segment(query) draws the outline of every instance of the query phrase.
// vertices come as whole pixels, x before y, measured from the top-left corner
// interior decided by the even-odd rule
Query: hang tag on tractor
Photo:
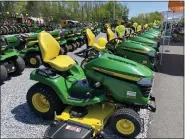
[[[127,91],[127,98],[131,98],[136,99],[136,92],[131,91]]]

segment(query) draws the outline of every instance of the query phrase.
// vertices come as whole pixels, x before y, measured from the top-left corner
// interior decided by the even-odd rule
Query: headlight
[[[141,86],[151,87],[153,82],[153,79],[151,78],[142,78],[141,80],[136,83]]]
[[[155,57],[156,56],[156,52],[155,51],[151,51],[151,53],[150,51],[148,55],[151,57]]]

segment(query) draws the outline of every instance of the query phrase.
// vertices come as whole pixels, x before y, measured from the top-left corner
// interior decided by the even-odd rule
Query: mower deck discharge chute
[[[36,69],[31,74],[29,79],[37,81],[39,82],[31,87],[27,93],[27,102],[32,111],[38,116],[47,119],[54,119],[59,121],[51,125],[45,133],[45,138],[53,138],[70,139],[76,137],[82,139],[90,139],[99,137],[107,138],[109,135],[107,131],[110,131],[114,135],[119,137],[132,138],[136,137],[141,131],[142,125],[142,121],[138,113],[141,108],[145,108],[155,112],[156,108],[149,103],[151,102],[155,102],[155,98],[151,96],[151,90],[153,78],[153,72],[145,66],[130,60],[106,53],[98,53],[86,63],[83,70],[71,57],[62,54],[60,50],[60,46],[54,38],[49,33],[41,32],[38,37],[39,45],[42,56],[44,68]],[[93,50],[91,49],[99,49],[101,46],[101,41],[93,48],[85,49],[85,54]]]

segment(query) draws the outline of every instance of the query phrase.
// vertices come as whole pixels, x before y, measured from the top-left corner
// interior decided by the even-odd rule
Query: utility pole
[[[116,1],[114,1],[114,5],[113,12],[113,18],[115,21],[115,11]]]

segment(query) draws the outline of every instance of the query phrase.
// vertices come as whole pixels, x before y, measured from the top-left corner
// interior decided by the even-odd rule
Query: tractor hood
[[[38,34],[39,33],[30,33],[26,35],[28,35],[29,36],[25,39],[28,41],[35,40],[37,40]]]
[[[143,37],[137,36],[135,36],[130,39],[132,40],[142,42],[154,44],[158,43],[157,42],[150,39],[148,39]]]
[[[147,33],[144,33],[139,35],[139,36],[143,37],[154,40],[154,41],[158,41],[160,38],[157,36]]]
[[[17,38],[13,35],[9,35],[5,37],[8,42],[16,42],[17,40]]]
[[[60,35],[60,30],[56,30],[48,32],[54,37],[59,37]]]
[[[144,34],[149,35],[153,37],[158,37],[160,34],[149,32],[145,32],[141,34]]]
[[[18,47],[20,45],[20,41],[18,40],[16,36],[12,35],[8,35],[6,36],[5,37],[6,41],[7,39],[8,47],[10,48],[14,47]]]
[[[122,49],[135,52],[145,54],[147,54],[154,51],[155,53],[155,49],[152,48],[152,47],[145,45],[141,44],[141,43],[129,40],[127,40],[123,43],[119,44],[118,48],[119,47]]]
[[[99,73],[102,73],[112,77],[124,79],[137,82],[143,78],[153,78],[153,71],[151,70],[147,67],[143,65],[127,59],[117,56],[106,53],[103,54],[103,55],[87,63],[85,67],[86,67],[85,70],[91,69]]]

